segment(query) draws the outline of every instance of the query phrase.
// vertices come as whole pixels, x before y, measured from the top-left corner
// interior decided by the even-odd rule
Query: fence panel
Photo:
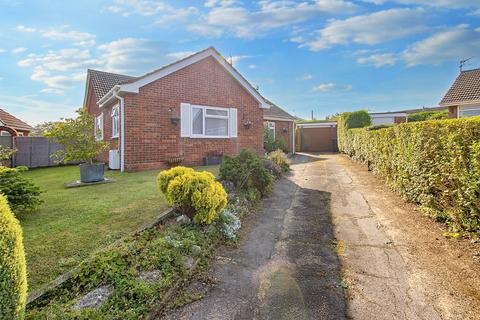
[[[54,159],[52,159],[51,155],[58,150],[62,150],[63,148],[60,144],[51,142],[45,137],[14,137],[14,144],[17,151],[14,157],[14,166],[26,166],[30,168],[54,166],[55,165]]]

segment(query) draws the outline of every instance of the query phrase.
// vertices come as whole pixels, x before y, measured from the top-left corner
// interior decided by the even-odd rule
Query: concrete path
[[[305,155],[296,156],[291,174],[277,183],[271,197],[263,201],[263,210],[249,219],[243,227],[244,234],[238,248],[223,248],[214,264],[212,273],[217,282],[203,299],[186,306],[166,316],[165,319],[426,319],[480,319],[480,303],[478,265],[473,260],[467,245],[442,238],[439,227],[385,188],[383,182],[342,155]]]

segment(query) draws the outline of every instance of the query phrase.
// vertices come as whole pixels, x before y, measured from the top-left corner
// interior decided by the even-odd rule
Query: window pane
[[[207,109],[206,110],[206,115],[211,115],[224,116],[228,116],[228,111],[226,110]]]
[[[194,134],[203,134],[203,109],[197,108],[192,108],[192,123],[193,121],[192,132]]]
[[[227,136],[228,134],[228,120],[226,119],[210,118],[206,118],[205,120],[205,124],[206,130],[205,134],[209,136]]]

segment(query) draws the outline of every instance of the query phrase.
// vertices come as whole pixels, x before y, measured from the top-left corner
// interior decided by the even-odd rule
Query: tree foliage
[[[54,124],[50,131],[46,132],[44,135],[60,143],[65,149],[57,152],[54,155],[59,162],[84,162],[93,163],[98,156],[104,151],[107,150],[108,145],[103,141],[98,141],[94,135],[94,119],[84,107],[77,110],[78,118],[69,118]]]
[[[448,117],[448,111],[421,111],[423,112],[413,113],[408,115],[408,122],[413,122],[431,120],[438,120],[447,119]]]

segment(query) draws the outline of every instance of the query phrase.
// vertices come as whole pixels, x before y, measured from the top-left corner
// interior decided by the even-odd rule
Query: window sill
[[[236,137],[224,136],[191,136],[187,138],[198,139],[229,139],[234,138]]]
[[[114,135],[116,136],[112,136],[111,139],[118,139],[119,137],[119,135]]]

